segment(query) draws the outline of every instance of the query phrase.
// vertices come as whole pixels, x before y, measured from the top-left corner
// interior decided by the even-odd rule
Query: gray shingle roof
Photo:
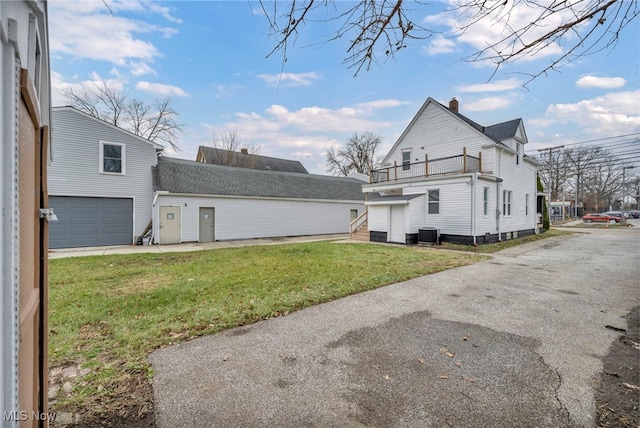
[[[507,139],[512,138],[516,135],[519,126],[522,121],[521,119],[512,119],[514,120],[493,125],[485,128],[485,134],[489,136],[495,140],[499,141]]]
[[[253,154],[246,154],[212,147],[200,146],[198,151],[202,154],[204,162],[211,164],[224,165],[264,170],[303,173],[308,173],[304,166],[298,161],[284,159],[264,156]],[[231,160],[231,164],[227,163]]]
[[[503,140],[513,138],[516,134],[519,126],[522,121],[522,118],[515,119],[505,122],[496,124],[486,127],[475,122],[457,111],[452,110],[440,103],[436,101],[439,104],[450,111],[464,121],[496,142],[500,143]]]
[[[158,161],[158,167],[152,167],[154,191],[166,191],[174,193],[213,195],[267,197],[311,199],[364,201],[364,195],[362,189],[363,182],[353,178],[325,176],[305,173],[298,173],[271,171],[216,165],[161,156]]]

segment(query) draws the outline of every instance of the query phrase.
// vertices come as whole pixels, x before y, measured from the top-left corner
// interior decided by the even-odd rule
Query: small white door
[[[390,242],[406,244],[404,227],[405,225],[404,213],[405,205],[390,205],[390,228],[388,240]]]
[[[199,242],[211,242],[215,240],[214,229],[215,231],[215,209],[211,208],[199,207]]]
[[[165,206],[160,206],[160,217],[159,221],[160,225],[160,244],[172,244],[181,242],[181,207]]]

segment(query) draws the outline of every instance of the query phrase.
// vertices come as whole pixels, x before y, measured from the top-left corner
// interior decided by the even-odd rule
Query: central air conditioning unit
[[[421,244],[439,245],[440,240],[440,236],[438,228],[419,228],[418,233],[418,243]]]

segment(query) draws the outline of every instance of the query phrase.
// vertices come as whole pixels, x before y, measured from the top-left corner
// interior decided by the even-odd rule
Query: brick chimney
[[[241,154],[246,154],[244,155],[248,154],[248,149],[246,148],[241,148]]]
[[[456,98],[454,97],[450,100],[449,105],[449,109],[452,111],[457,113],[458,111],[459,104]]]

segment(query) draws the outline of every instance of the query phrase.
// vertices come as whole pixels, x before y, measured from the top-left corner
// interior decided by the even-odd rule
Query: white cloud
[[[428,46],[423,47],[422,52],[428,55],[435,55],[440,54],[451,53],[455,51],[455,42],[450,39],[448,39],[441,35],[437,35],[434,39],[432,39]]]
[[[573,103],[559,103],[548,106],[544,118],[536,119],[539,126],[545,125],[549,126],[559,124],[571,123],[582,127],[585,133],[589,133],[613,131],[623,128],[640,127],[640,90],[635,91],[617,92]]]
[[[490,111],[500,109],[508,106],[512,103],[511,99],[504,97],[485,97],[470,103],[465,103],[463,107],[465,111]]]
[[[224,98],[232,96],[235,92],[244,88],[240,85],[235,84],[227,85],[223,84],[211,83],[214,91],[214,97],[218,99],[220,98]]]
[[[308,72],[306,73],[292,73],[270,74],[260,74],[256,76],[265,81],[268,86],[276,87],[281,86],[308,86],[320,77],[317,72]]]
[[[51,84],[52,106],[58,106],[66,104],[65,98],[61,95],[62,91],[66,84],[63,77],[60,73],[51,70]]]
[[[187,97],[188,95],[184,90],[179,87],[171,85],[157,83],[153,83],[145,81],[140,81],[135,85],[136,89],[154,94],[154,95],[165,96],[170,96]]]
[[[173,17],[170,12],[172,10],[168,7],[160,6],[160,5],[153,3],[148,3],[148,6],[150,10],[156,13],[157,13],[169,21],[174,23],[181,24],[182,20],[179,18]]]
[[[545,10],[544,1],[539,5],[532,5],[532,2],[516,2],[503,8],[496,8],[494,13],[481,19],[472,21],[472,15],[478,10],[470,9],[464,14],[458,4],[460,0],[448,0],[450,11],[425,17],[424,22],[434,26],[443,25],[448,28],[450,38],[455,38],[456,43],[460,42],[470,45],[477,51],[481,51],[492,45],[496,47],[486,54],[493,55],[497,52],[507,55],[536,40],[542,36],[552,28],[557,28],[572,18],[571,8],[562,9],[548,15],[544,19],[540,19],[541,13]],[[526,54],[520,54],[517,59],[521,61],[530,61],[537,60],[552,56],[559,56],[564,52],[562,47],[556,42],[549,42],[549,44],[538,49],[528,50]],[[533,22],[537,23],[518,38],[509,37],[513,32],[528,25]],[[563,37],[569,41],[578,36],[570,31]],[[480,65],[496,65],[488,61],[480,61]]]
[[[145,62],[131,61],[128,64],[130,68],[130,73],[134,76],[138,76],[150,74],[152,75],[156,75],[156,71]]]
[[[66,55],[70,57],[110,62],[120,67],[131,69],[134,75],[155,74],[148,64],[161,54],[156,46],[151,41],[141,38],[140,34],[160,34],[167,38],[178,32],[175,28],[156,25],[123,16],[117,11],[142,12],[149,10],[161,13],[165,8],[150,3],[109,1],[106,6],[102,1],[84,1],[80,2],[52,2],[50,6],[49,23],[50,43],[52,55]]]
[[[626,80],[621,77],[599,77],[591,75],[586,75],[588,76],[583,76],[576,81],[576,86],[579,88],[593,88],[612,89],[622,87],[626,84]]]
[[[519,79],[515,78],[500,80],[482,84],[464,85],[456,87],[456,91],[461,92],[475,93],[476,92],[494,92],[510,90],[516,89],[522,85],[522,83]]]
[[[354,132],[370,131],[372,132],[391,127],[394,123],[380,119],[381,111],[406,104],[398,100],[385,99],[359,103],[334,109],[316,106],[312,106],[291,110],[284,106],[275,104],[270,106],[261,114],[254,112],[236,112],[234,120],[216,125],[203,124],[208,130],[209,134],[217,134],[235,130],[252,144],[260,144],[264,149],[263,154],[270,155],[282,149],[295,148],[299,151],[306,153],[317,162],[323,163],[326,151],[333,146],[338,145]]]

